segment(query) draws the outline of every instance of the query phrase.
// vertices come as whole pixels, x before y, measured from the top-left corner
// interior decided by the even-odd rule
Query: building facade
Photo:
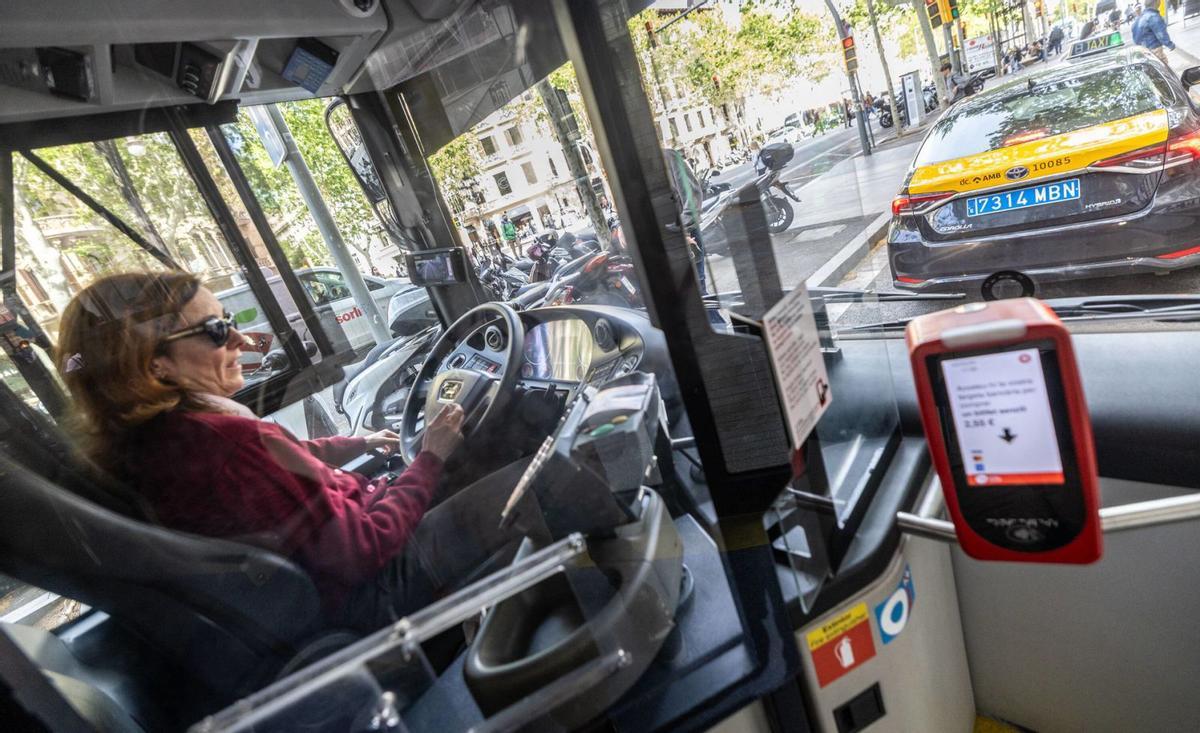
[[[475,244],[500,237],[501,218],[506,214],[519,231],[536,232],[546,228],[558,228],[572,225],[582,216],[583,206],[561,147],[553,134],[533,120],[517,115],[512,108],[504,108],[492,114],[473,129],[483,151],[479,175],[467,182],[463,189],[450,195],[448,202],[466,239]],[[604,185],[597,166],[595,153],[584,143],[581,152],[594,188],[603,197]]]

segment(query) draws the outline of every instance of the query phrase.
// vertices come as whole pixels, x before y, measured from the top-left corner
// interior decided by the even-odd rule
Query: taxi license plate
[[[972,217],[1079,199],[1081,190],[1080,178],[1073,178],[990,195],[973,197],[966,200],[967,216]]]

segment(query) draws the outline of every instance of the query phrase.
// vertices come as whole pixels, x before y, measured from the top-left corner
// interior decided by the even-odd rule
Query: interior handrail
[[[1175,523],[1200,518],[1200,492],[1102,508],[1099,513],[1103,533],[1110,533]],[[898,512],[896,518],[898,528],[907,534],[950,543],[958,542],[953,522],[931,516],[902,512]]]

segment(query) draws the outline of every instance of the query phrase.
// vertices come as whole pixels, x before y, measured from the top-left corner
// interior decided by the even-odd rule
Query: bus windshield
[[[149,730],[669,730],[866,728],[887,707],[905,730],[930,728],[868,676],[900,669],[917,625],[896,646],[919,583],[927,627],[957,616],[950,554],[922,554],[903,540],[898,518],[946,539],[903,334],[914,317],[950,308],[982,313],[994,299],[1038,297],[1091,349],[1090,391],[1106,352],[1134,371],[1180,352],[1176,337],[1200,316],[1195,267],[1200,264],[1200,112],[1189,92],[1200,73],[1172,55],[1123,42],[1061,64],[1050,48],[1075,34],[1068,22],[1041,40],[1013,8],[927,4],[608,0],[293,0],[285,14],[242,2],[5,4],[0,0],[0,618],[0,653],[28,666],[19,699],[103,699],[56,709]],[[1137,389],[1096,399],[1097,406],[1148,410]]]

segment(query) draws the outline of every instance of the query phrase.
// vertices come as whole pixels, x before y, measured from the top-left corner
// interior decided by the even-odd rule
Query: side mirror
[[[1181,81],[1183,86],[1187,89],[1200,82],[1200,65],[1186,69],[1181,75]]]
[[[281,351],[273,351],[267,354],[263,359],[259,370],[269,372],[275,372],[288,368],[289,361],[285,353]]]

